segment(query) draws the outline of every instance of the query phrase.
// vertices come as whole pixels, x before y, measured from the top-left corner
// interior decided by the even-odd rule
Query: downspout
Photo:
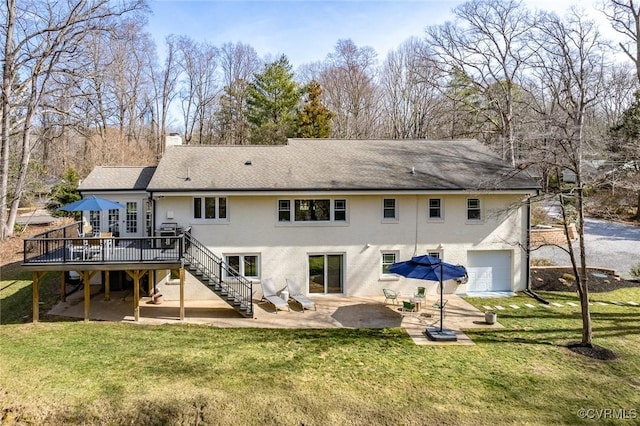
[[[525,267],[526,271],[526,287],[524,293],[529,296],[544,304],[548,305],[550,303],[540,296],[531,289],[531,259],[530,253],[531,243],[531,198],[532,197],[528,196],[526,206],[526,243],[525,247],[526,259],[526,263]]]

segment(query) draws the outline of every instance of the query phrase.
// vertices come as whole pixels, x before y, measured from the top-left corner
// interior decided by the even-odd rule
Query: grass
[[[456,425],[514,424],[615,424],[615,419],[580,419],[579,408],[630,410],[640,410],[640,307],[592,306],[595,342],[616,352],[618,360],[605,362],[592,360],[570,352],[564,345],[580,338],[579,308],[524,309],[500,311],[498,319],[505,329],[467,331],[476,346],[416,346],[402,329],[365,330],[345,329],[299,330],[271,329],[227,329],[189,325],[146,326],[120,323],[44,322],[37,324],[5,324],[0,330],[0,424],[194,424],[291,425],[447,424]],[[627,289],[593,296],[594,300],[640,301],[640,289]],[[576,300],[573,293],[549,293],[542,295],[556,301]],[[530,303],[532,299],[520,295],[507,303]],[[478,307],[488,303],[486,299],[469,300]]]

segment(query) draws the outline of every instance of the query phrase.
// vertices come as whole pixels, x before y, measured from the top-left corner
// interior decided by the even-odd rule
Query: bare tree
[[[79,43],[91,34],[114,28],[115,18],[144,8],[143,0],[116,2],[105,0],[83,1],[59,1],[54,3],[43,1],[19,2],[15,0],[7,0],[0,11],[4,19],[0,30],[2,34],[2,89],[0,102],[2,130],[0,136],[2,147],[0,151],[0,240],[12,235],[17,211],[24,188],[32,147],[31,135],[34,116],[42,101],[48,82],[55,73],[64,72],[65,60],[74,58]],[[19,170],[11,200],[8,199],[9,148],[10,140],[14,134],[19,138]],[[6,213],[9,203],[11,207],[8,217]]]
[[[635,3],[634,0],[604,0],[601,9],[611,24],[614,30],[625,37],[627,40],[618,44],[627,57],[632,61],[635,66],[637,79],[640,83],[640,4]]]
[[[309,67],[308,71],[316,71],[310,77],[318,81],[323,89],[323,102],[335,115],[332,123],[333,137],[350,139],[371,137],[378,134],[377,124],[380,116],[380,93],[375,81],[377,69],[376,52],[370,47],[357,47],[352,40],[339,40],[333,53],[329,54],[323,63],[313,68]]]
[[[152,129],[154,144],[154,151],[158,159],[164,152],[169,116],[169,110],[171,103],[177,94],[178,70],[176,47],[176,40],[175,36],[169,36],[166,40],[166,54],[163,67],[157,67],[155,63],[151,63],[148,71],[152,84],[154,96],[152,102],[153,106],[151,111],[152,115]]]
[[[558,176],[565,169],[573,171],[576,181],[570,193],[560,192],[560,196],[565,226],[565,231],[569,221],[565,208],[565,199],[570,196],[575,200],[576,221],[578,233],[579,259],[576,259],[571,241],[567,238],[569,247],[568,252],[575,272],[582,313],[582,345],[592,346],[592,330],[589,303],[584,234],[584,189],[586,181],[582,168],[585,149],[589,146],[585,130],[585,121],[590,109],[594,108],[604,90],[605,57],[609,51],[597,29],[595,23],[584,18],[584,14],[579,9],[571,9],[565,18],[560,20],[555,14],[542,13],[530,43],[535,43],[536,51],[534,66],[549,102],[541,118],[547,122],[548,136],[546,145],[540,148],[552,150],[551,155]]]
[[[229,144],[246,144],[249,140],[249,126],[246,114],[247,91],[249,83],[253,75],[258,72],[262,64],[255,50],[251,46],[241,43],[225,43],[219,51],[219,60],[223,78],[222,83],[224,88],[219,100],[219,107],[217,119],[220,143]]]
[[[382,136],[396,139],[417,138],[426,138],[432,134],[430,130],[433,124],[440,97],[434,85],[438,77],[438,70],[428,56],[424,43],[415,37],[403,43],[399,48],[389,53],[382,67],[380,83],[384,96],[383,102],[384,114],[383,121],[385,125]]]
[[[206,43],[197,43],[187,37],[182,36],[177,41],[178,62],[181,67],[181,88],[179,96],[181,101],[185,131],[185,141],[189,143],[210,144],[213,140],[213,122],[215,102],[218,95],[218,77],[216,73],[218,49]]]
[[[473,0],[454,8],[455,21],[427,28],[427,42],[433,50],[433,55],[439,59],[443,71],[448,72],[458,70],[470,78],[476,88],[485,98],[482,107],[484,120],[492,124],[504,142],[503,157],[515,165],[517,156],[517,148],[514,133],[514,105],[516,101],[515,91],[527,61],[532,52],[528,44],[528,36],[532,24],[532,20],[528,11],[519,0]]]

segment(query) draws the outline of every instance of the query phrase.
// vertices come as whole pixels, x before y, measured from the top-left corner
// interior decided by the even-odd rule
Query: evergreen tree
[[[46,208],[55,216],[67,215],[70,213],[58,211],[60,207],[82,199],[77,189],[80,181],[79,176],[73,167],[69,167],[61,178],[59,182],[54,185],[51,191],[50,201]],[[78,213],[71,213],[72,216],[78,216]]]
[[[640,93],[636,91],[634,103],[622,114],[621,120],[609,129],[611,139],[607,144],[607,148],[612,155],[613,159],[621,161],[628,161],[632,159],[637,158],[640,151]]]
[[[251,126],[251,143],[256,144],[277,144],[286,143],[286,138],[296,135],[295,126],[298,106],[301,98],[301,92],[297,84],[293,79],[292,68],[286,56],[282,55],[278,61],[265,65],[263,72],[254,74],[254,81],[248,86],[247,101],[247,119]]]
[[[313,80],[305,86],[304,91],[307,97],[301,110],[298,115],[297,122],[298,126],[297,133],[297,137],[312,138],[328,138],[331,134],[331,120],[334,115],[321,101],[322,89],[320,85],[317,81]]]

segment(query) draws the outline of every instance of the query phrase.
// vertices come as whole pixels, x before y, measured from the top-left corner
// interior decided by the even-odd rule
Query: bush
[[[630,273],[634,278],[639,279],[640,279],[640,263],[637,264],[631,267],[630,272]]]

